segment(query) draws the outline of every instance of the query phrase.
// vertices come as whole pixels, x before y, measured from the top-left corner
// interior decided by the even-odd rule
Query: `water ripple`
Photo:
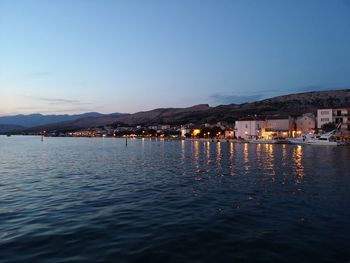
[[[0,262],[214,262],[348,262],[350,258],[348,250],[350,243],[350,178],[350,149],[346,147],[324,147],[277,145],[258,145],[208,142],[131,140],[126,148],[123,139],[48,138],[42,143],[38,137],[0,137]]]

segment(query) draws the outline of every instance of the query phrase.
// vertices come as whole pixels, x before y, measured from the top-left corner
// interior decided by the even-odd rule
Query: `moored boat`
[[[345,143],[336,140],[335,133],[340,129],[341,125],[340,123],[335,129],[327,133],[318,135],[312,134],[305,134],[301,137],[288,139],[291,144],[299,144],[318,145],[325,145],[334,146],[345,145]]]

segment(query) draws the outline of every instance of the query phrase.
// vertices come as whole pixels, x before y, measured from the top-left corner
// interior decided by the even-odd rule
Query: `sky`
[[[121,112],[130,113],[162,107],[186,107],[198,104],[207,103],[213,106],[224,104],[248,102],[285,94],[319,90],[350,88],[350,0],[296,0],[292,1],[278,0],[211,0],[146,0],[81,0],[0,0],[0,115],[39,113],[50,114],[68,114],[95,111],[104,113]]]

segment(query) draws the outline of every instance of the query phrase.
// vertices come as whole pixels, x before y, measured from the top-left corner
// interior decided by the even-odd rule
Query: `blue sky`
[[[200,1],[192,0],[164,1],[140,0],[110,1],[74,0],[34,1],[0,0],[0,115],[23,113],[77,113],[89,111],[97,111],[105,113],[118,112],[134,112],[161,107],[183,107],[201,103],[208,103],[213,106],[220,104],[237,103],[303,91],[345,88],[350,88],[350,1],[322,0],[269,1],[235,0]]]

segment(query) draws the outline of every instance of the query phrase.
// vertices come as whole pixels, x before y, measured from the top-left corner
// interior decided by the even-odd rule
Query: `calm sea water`
[[[129,140],[127,148],[123,139],[47,138],[42,143],[39,137],[0,137],[0,262],[7,262],[346,262],[350,261],[350,147],[271,145],[256,145],[208,142]]]

